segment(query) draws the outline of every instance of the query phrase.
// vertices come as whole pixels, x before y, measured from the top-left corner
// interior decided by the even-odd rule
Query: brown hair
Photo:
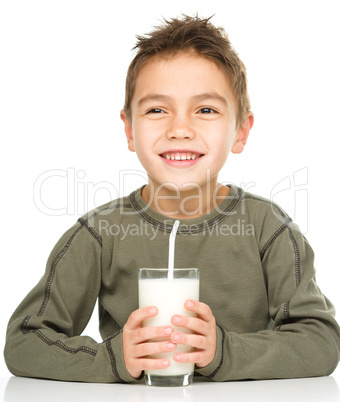
[[[125,103],[124,107],[127,118],[131,123],[131,100],[133,96],[135,88],[137,76],[141,69],[153,56],[160,55],[174,55],[181,51],[193,51],[202,56],[214,62],[220,67],[226,71],[234,95],[236,100],[237,110],[237,125],[238,129],[242,125],[247,113],[250,109],[250,103],[247,88],[247,83],[246,68],[231,45],[227,35],[222,27],[217,28],[209,21],[212,17],[204,19],[197,16],[193,17],[182,15],[182,19],[173,18],[168,21],[164,18],[164,24],[160,26],[155,26],[153,31],[145,36],[136,36],[137,42],[133,50],[137,49],[137,52],[128,69],[126,80],[126,84]]]

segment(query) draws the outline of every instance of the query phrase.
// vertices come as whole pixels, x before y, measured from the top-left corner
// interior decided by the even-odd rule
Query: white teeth
[[[183,154],[177,153],[165,153],[167,154],[163,154],[166,159],[171,160],[194,160],[198,158],[199,156],[195,154],[187,153],[181,153]]]

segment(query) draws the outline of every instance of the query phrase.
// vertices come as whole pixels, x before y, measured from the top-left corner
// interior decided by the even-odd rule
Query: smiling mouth
[[[201,159],[203,158],[204,154],[187,153],[185,152],[183,153],[164,153],[159,155],[163,160],[165,164],[173,168],[182,169],[190,168],[191,167],[197,164],[199,164]]]
[[[160,154],[161,157],[170,161],[172,160],[177,161],[196,160],[204,156],[204,154],[183,153],[175,153],[177,154],[171,153],[163,153],[165,154]]]

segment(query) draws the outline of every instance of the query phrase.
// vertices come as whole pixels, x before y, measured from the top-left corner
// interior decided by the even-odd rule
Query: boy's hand
[[[138,378],[144,370],[160,369],[169,367],[170,363],[170,359],[155,359],[147,358],[148,355],[152,355],[157,353],[170,352],[176,350],[176,344],[171,342],[169,338],[173,331],[172,326],[150,327],[142,327],[142,322],[146,319],[157,315],[158,311],[156,307],[145,307],[147,308],[138,309],[132,312],[123,328],[122,337],[123,349],[123,353],[126,369],[133,378]],[[154,340],[162,338],[162,341],[158,341],[148,342]]]
[[[178,353],[174,355],[174,360],[183,363],[195,363],[197,367],[204,367],[211,363],[215,355],[217,339],[216,330],[216,321],[209,306],[203,303],[192,300],[187,300],[185,303],[185,308],[197,314],[197,317],[193,317],[178,315],[174,315],[171,320],[173,325],[185,328],[193,331],[193,334],[184,334],[176,332],[173,332],[170,338],[173,343],[182,344],[196,348],[195,352],[186,353]]]

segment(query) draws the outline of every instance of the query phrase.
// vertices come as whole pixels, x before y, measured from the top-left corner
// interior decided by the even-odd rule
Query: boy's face
[[[238,153],[242,152],[252,125],[252,113],[248,115],[244,125],[240,128],[236,129],[236,104],[225,74],[216,64],[207,59],[195,54],[181,53],[173,57],[151,59],[141,70],[137,78],[135,90],[131,104],[131,125],[127,119],[123,109],[120,116],[124,122],[129,150],[137,153],[138,158],[148,174],[150,182],[157,188],[161,185],[172,191],[187,191],[191,189],[206,186],[208,181],[217,182],[217,176],[224,164],[230,152]],[[175,160],[190,155],[191,150],[197,157],[193,160]]]

